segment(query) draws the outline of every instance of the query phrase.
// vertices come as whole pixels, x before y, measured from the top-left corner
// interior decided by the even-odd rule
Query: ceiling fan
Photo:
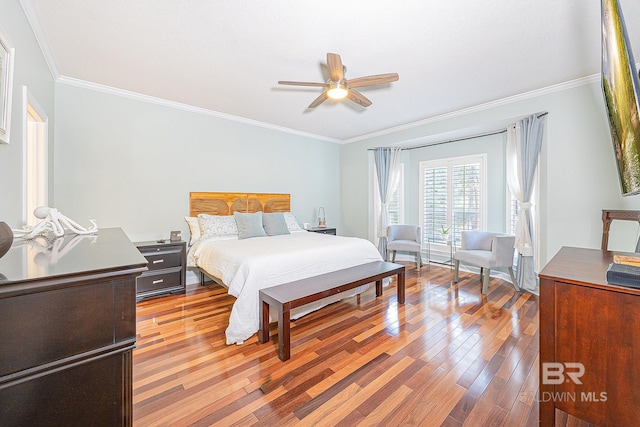
[[[340,55],[333,53],[327,53],[327,65],[329,72],[329,80],[325,83],[286,81],[279,81],[278,84],[300,86],[325,87],[324,92],[307,107],[311,109],[316,107],[329,98],[334,99],[340,99],[347,98],[361,106],[367,107],[373,103],[363,95],[354,89],[360,87],[378,85],[395,81],[399,79],[398,73],[391,73],[366,76],[347,80],[345,77],[346,67],[343,66]]]

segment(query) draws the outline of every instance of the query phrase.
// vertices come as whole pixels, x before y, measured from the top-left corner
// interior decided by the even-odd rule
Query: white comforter
[[[240,240],[222,240],[202,239],[194,244],[190,252],[197,265],[211,275],[219,279],[229,288],[228,292],[237,298],[232,309],[226,335],[226,344],[241,343],[259,330],[259,289],[268,287],[365,263],[382,260],[378,251],[372,243],[365,239],[327,235],[310,232],[298,232],[285,235],[252,238]],[[345,295],[334,297],[310,309],[303,310],[304,314],[339,299]],[[292,318],[302,315],[293,311]]]

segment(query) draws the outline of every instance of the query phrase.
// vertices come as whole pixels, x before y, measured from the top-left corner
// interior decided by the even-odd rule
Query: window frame
[[[480,208],[478,224],[480,230],[486,229],[487,219],[487,196],[488,192],[487,183],[487,153],[478,153],[480,154],[450,157],[439,159],[419,161],[419,222],[422,229],[423,248],[430,244],[437,249],[443,249],[449,247],[445,244],[436,242],[429,243],[429,237],[424,220],[425,212],[424,206],[425,190],[424,176],[425,169],[443,167],[447,167],[447,225],[452,226],[453,212],[453,167],[478,163],[480,166],[479,176],[480,184]],[[452,244],[460,243],[454,240]]]
[[[45,110],[41,106],[26,86],[23,86],[22,96],[23,100],[22,112],[23,118],[23,221],[25,225],[35,225],[39,220],[33,214],[33,210],[30,205],[30,201],[33,197],[32,190],[40,195],[35,204],[39,205],[48,206],[49,196],[49,160],[48,137],[48,117]],[[40,120],[36,121],[39,125],[37,131],[43,136],[36,142],[40,145],[34,149],[37,153],[37,163],[40,170],[32,171],[29,162],[29,153],[34,150],[28,137],[33,134],[29,131],[29,124],[35,122],[29,119],[30,115],[29,109],[36,114]],[[31,189],[29,183],[35,180],[35,190]]]

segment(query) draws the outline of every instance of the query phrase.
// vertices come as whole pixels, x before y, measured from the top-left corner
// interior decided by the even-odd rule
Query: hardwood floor
[[[226,294],[226,289],[215,285],[199,288],[185,295],[164,297],[140,302],[137,309],[138,346],[134,353],[134,425],[139,426],[323,425],[332,426],[402,425],[449,426],[538,426],[538,301],[536,295],[515,292],[510,284],[497,279],[491,279],[488,295],[482,297],[479,275],[461,272],[461,281],[454,286],[452,269],[432,265],[417,273],[412,264],[407,264],[406,305],[397,304],[395,286],[384,287],[383,297],[375,298],[374,286],[361,296],[331,305],[291,323],[291,359],[282,363],[277,356],[277,329],[273,323],[271,342],[259,345],[256,334],[241,346],[225,346],[224,333],[234,298]]]

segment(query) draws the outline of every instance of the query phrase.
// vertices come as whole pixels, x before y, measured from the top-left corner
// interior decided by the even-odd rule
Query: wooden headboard
[[[196,216],[202,213],[213,215],[231,215],[235,212],[251,213],[259,211],[268,212],[290,212],[290,194],[243,193],[207,192],[190,192],[190,216]]]

